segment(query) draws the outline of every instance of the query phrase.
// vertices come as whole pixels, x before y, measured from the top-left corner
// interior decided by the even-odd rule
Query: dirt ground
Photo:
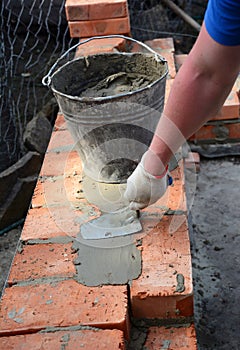
[[[192,260],[194,284],[195,322],[197,333],[199,350],[240,350],[240,306],[239,302],[240,290],[240,256],[239,252],[240,242],[239,210],[240,196],[240,158],[235,157],[213,160],[201,159],[200,170],[197,176],[197,186],[193,204],[190,211],[192,254]],[[0,258],[1,264],[0,269],[1,273],[0,286],[1,292],[8,274],[12,259],[15,253],[21,229],[19,228],[0,236]],[[186,171],[187,187],[191,182],[191,173]],[[136,350],[136,346],[132,345],[130,348]]]

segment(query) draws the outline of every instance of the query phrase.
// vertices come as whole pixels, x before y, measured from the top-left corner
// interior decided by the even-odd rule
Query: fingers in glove
[[[146,208],[148,205],[148,203],[132,202],[130,202],[129,208],[132,210],[138,211],[138,210]]]

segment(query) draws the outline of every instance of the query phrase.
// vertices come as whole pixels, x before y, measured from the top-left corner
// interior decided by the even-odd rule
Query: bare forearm
[[[151,144],[150,149],[149,156],[146,160],[145,166],[148,171],[155,174],[161,172],[168,162],[171,156],[183,143],[187,139],[204,124],[207,120],[216,115],[226,99],[238,74],[240,61],[240,47],[229,48],[223,47],[212,40],[207,33],[203,25],[199,38],[182,67],[178,73],[173,84],[168,100],[161,117]],[[162,164],[154,161],[155,158],[161,159]],[[211,48],[207,47],[211,44]]]

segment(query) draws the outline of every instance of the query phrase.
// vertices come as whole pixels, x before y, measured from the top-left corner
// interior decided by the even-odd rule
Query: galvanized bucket
[[[134,39],[120,35],[112,35],[100,37],[92,37],[74,46],[58,59],[49,72],[43,79],[43,84],[50,87],[56,98],[61,111],[67,121],[68,127],[74,139],[83,164],[85,174],[96,181],[108,183],[124,183],[134,169],[149,145],[164,105],[166,79],[168,72],[167,61],[156,52],[146,45]],[[70,51],[92,40],[110,38],[118,37],[135,42],[147,49],[148,53],[134,53],[124,52],[99,54],[76,58],[57,68],[58,64]],[[91,88],[111,79],[115,80],[115,87],[114,94],[97,96],[91,93]],[[125,84],[120,92],[118,82],[135,75],[143,77],[144,83],[138,85],[130,91],[124,91]],[[90,93],[85,92],[90,89]],[[135,82],[133,77],[133,86]]]

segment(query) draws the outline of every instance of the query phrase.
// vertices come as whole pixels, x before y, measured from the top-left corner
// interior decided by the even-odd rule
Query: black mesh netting
[[[24,154],[23,135],[26,125],[39,110],[47,103],[51,96],[50,92],[42,85],[41,80],[58,57],[76,42],[69,35],[65,14],[65,0],[2,0],[0,7],[1,14],[0,69],[1,80],[0,85],[1,90],[0,113],[0,172],[12,165]],[[129,6],[132,36],[142,41],[156,38],[173,36],[177,43],[182,40],[183,47],[188,37],[190,47],[196,37],[196,33],[159,0],[129,0]],[[195,10],[195,16],[201,22],[206,1],[178,0],[177,4],[190,14]]]

